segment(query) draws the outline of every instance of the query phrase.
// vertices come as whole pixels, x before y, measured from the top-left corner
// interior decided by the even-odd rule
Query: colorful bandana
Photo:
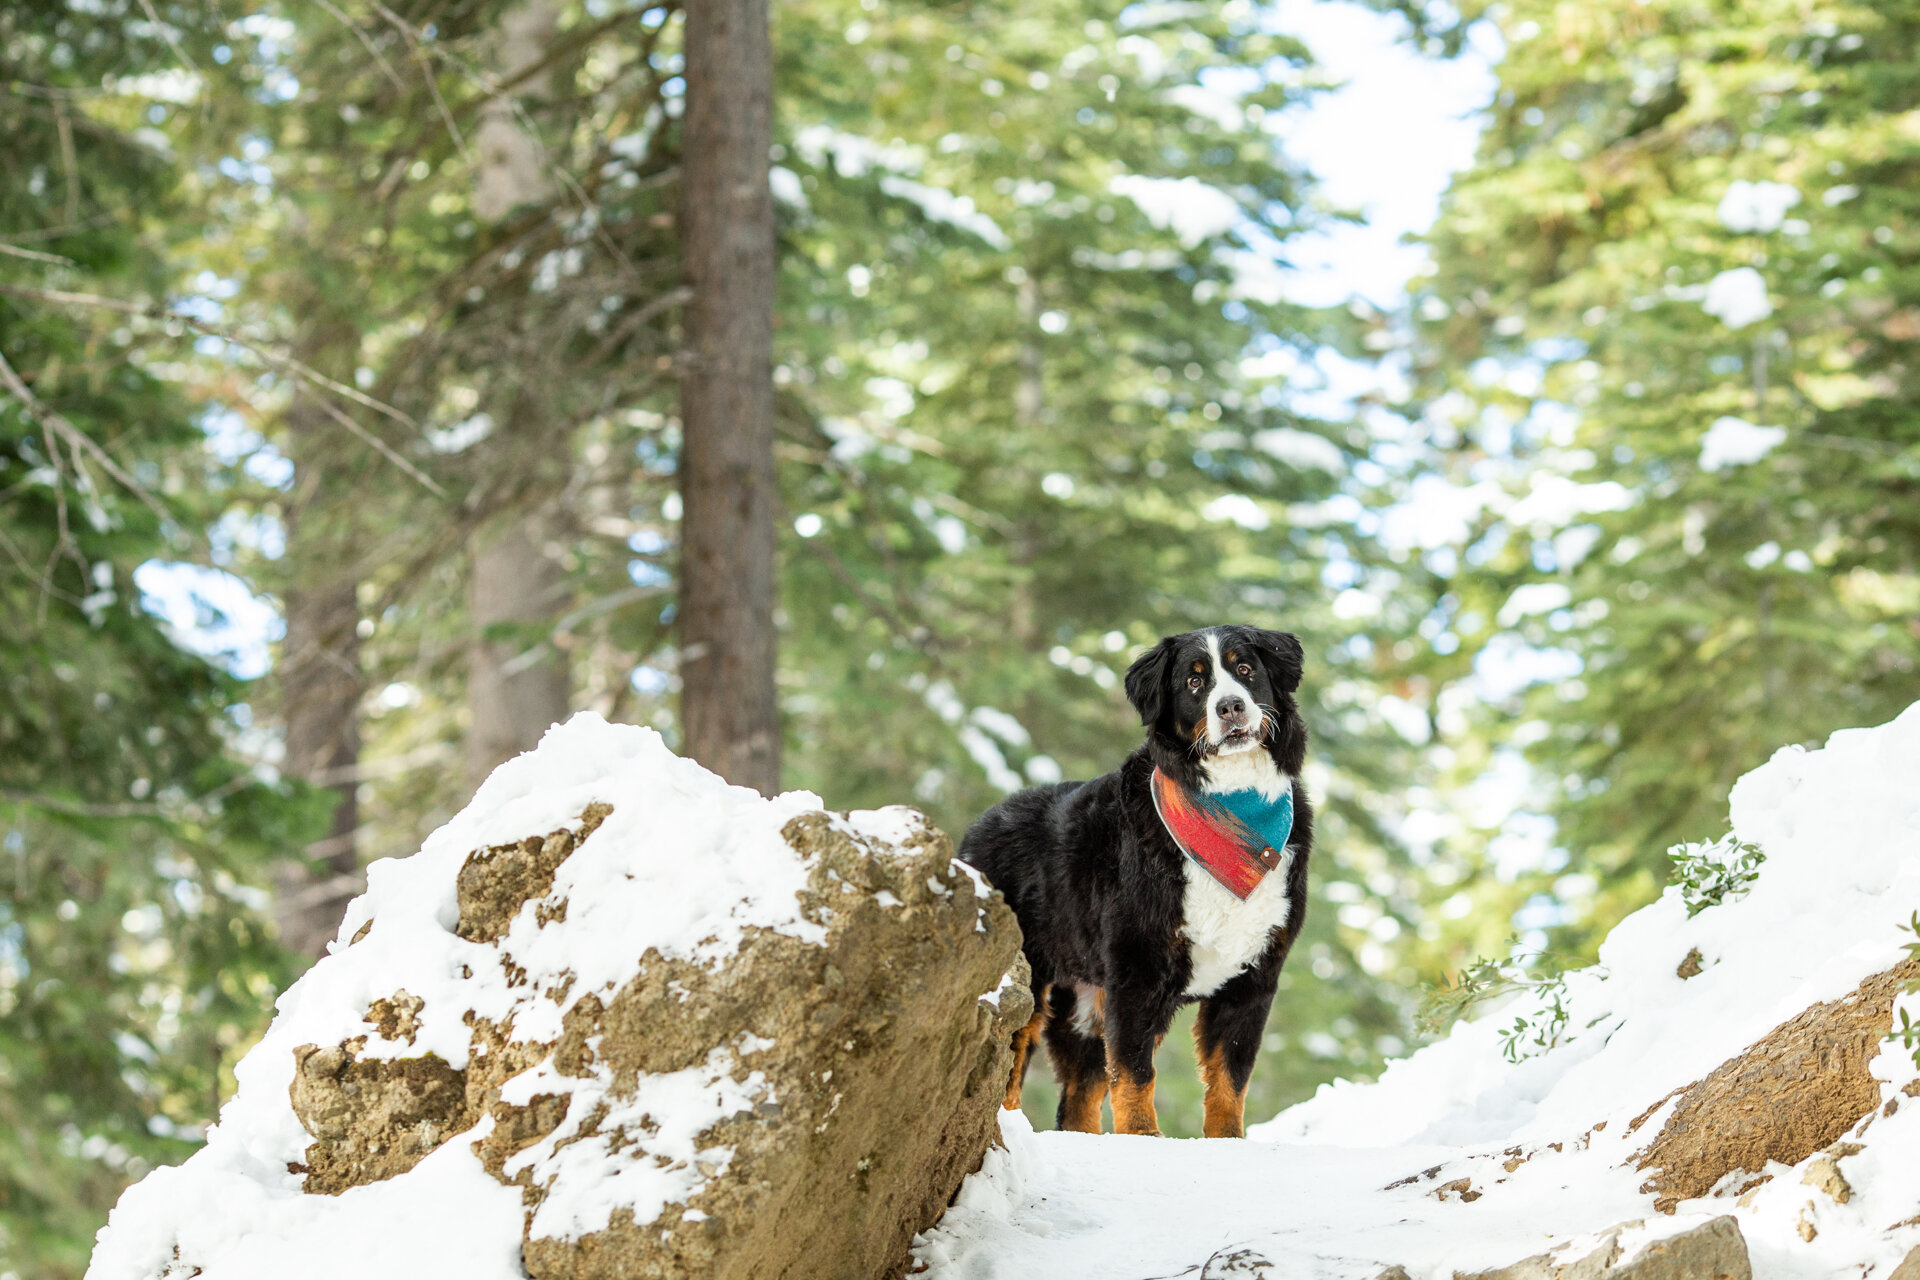
[[[1151,780],[1151,791],[1156,811],[1177,846],[1238,898],[1244,900],[1280,861],[1293,825],[1292,786],[1271,802],[1252,789],[1221,793],[1194,793],[1155,768]]]

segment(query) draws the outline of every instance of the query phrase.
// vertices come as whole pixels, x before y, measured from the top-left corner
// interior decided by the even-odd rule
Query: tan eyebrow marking
[[[1197,674],[1204,674],[1206,668],[1204,662],[1200,661],[1195,661],[1192,666],[1193,672]]]
[[[1234,663],[1237,659],[1237,651],[1229,650],[1224,656],[1225,663]]]

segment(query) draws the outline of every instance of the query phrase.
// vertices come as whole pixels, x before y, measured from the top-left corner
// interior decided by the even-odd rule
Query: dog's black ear
[[[1128,669],[1124,683],[1125,691],[1129,700],[1139,713],[1143,725],[1151,726],[1159,719],[1165,706],[1168,676],[1180,637],[1167,637],[1141,655]]]
[[[1260,655],[1270,680],[1279,691],[1290,694],[1297,690],[1302,678],[1304,661],[1303,645],[1295,634],[1256,629],[1249,632],[1252,645]]]

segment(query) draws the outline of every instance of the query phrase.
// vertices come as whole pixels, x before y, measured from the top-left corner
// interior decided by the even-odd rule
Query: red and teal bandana
[[[1195,793],[1155,768],[1151,778],[1151,792],[1156,810],[1173,841],[1193,860],[1242,901],[1280,861],[1294,821],[1291,786],[1271,801],[1252,789],[1220,793]]]

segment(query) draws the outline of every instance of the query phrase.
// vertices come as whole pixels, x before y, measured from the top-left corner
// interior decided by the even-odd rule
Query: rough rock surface
[[[1639,1221],[1623,1223],[1602,1234],[1597,1241],[1589,1239],[1491,1271],[1455,1275],[1457,1280],[1712,1280],[1751,1280],[1751,1271],[1745,1242],[1735,1218],[1721,1215],[1680,1233],[1640,1244],[1633,1239],[1645,1224]]]
[[[1880,1104],[1880,1085],[1867,1070],[1891,1026],[1893,1002],[1920,970],[1911,960],[1866,980],[1849,996],[1808,1008],[1685,1090],[1655,1139],[1639,1156],[1637,1168],[1653,1171],[1645,1189],[1658,1195],[1657,1206],[1667,1213],[1679,1201],[1707,1194],[1732,1170],[1762,1171],[1770,1160],[1793,1166],[1834,1142]]]
[[[715,969],[648,950],[637,977],[604,1000],[588,994],[570,1004],[555,1041],[515,1041],[511,1024],[470,1017],[472,1043],[464,1070],[433,1057],[361,1059],[365,1039],[299,1048],[290,1101],[313,1142],[305,1155],[306,1190],[330,1195],[402,1174],[447,1140],[471,1141],[488,1173],[522,1190],[527,1222],[522,1264],[535,1280],[610,1280],[614,1277],[868,1278],[901,1274],[913,1234],[934,1222],[994,1139],[1012,1032],[1031,1012],[1018,928],[1001,898],[954,861],[948,837],[917,820],[896,844],[821,811],[792,818],[781,833],[809,866],[801,913],[824,928],[825,942],[752,929],[736,954]],[[704,1186],[646,1223],[619,1207],[603,1229],[572,1234],[539,1219],[549,1199],[593,1195],[592,1187],[564,1187],[567,1148],[622,1151],[653,1135],[659,1122],[644,1110],[643,1083],[676,1073],[705,1087],[736,1091],[751,1101],[696,1135]],[[458,875],[459,937],[500,946],[522,910],[535,912],[542,930],[565,928],[566,900],[550,900],[555,870],[611,810],[596,804],[572,828],[475,851]],[[369,1030],[404,1040],[421,1002],[400,990],[367,1010]],[[587,1076],[611,1083],[598,1095],[570,1091]]]

